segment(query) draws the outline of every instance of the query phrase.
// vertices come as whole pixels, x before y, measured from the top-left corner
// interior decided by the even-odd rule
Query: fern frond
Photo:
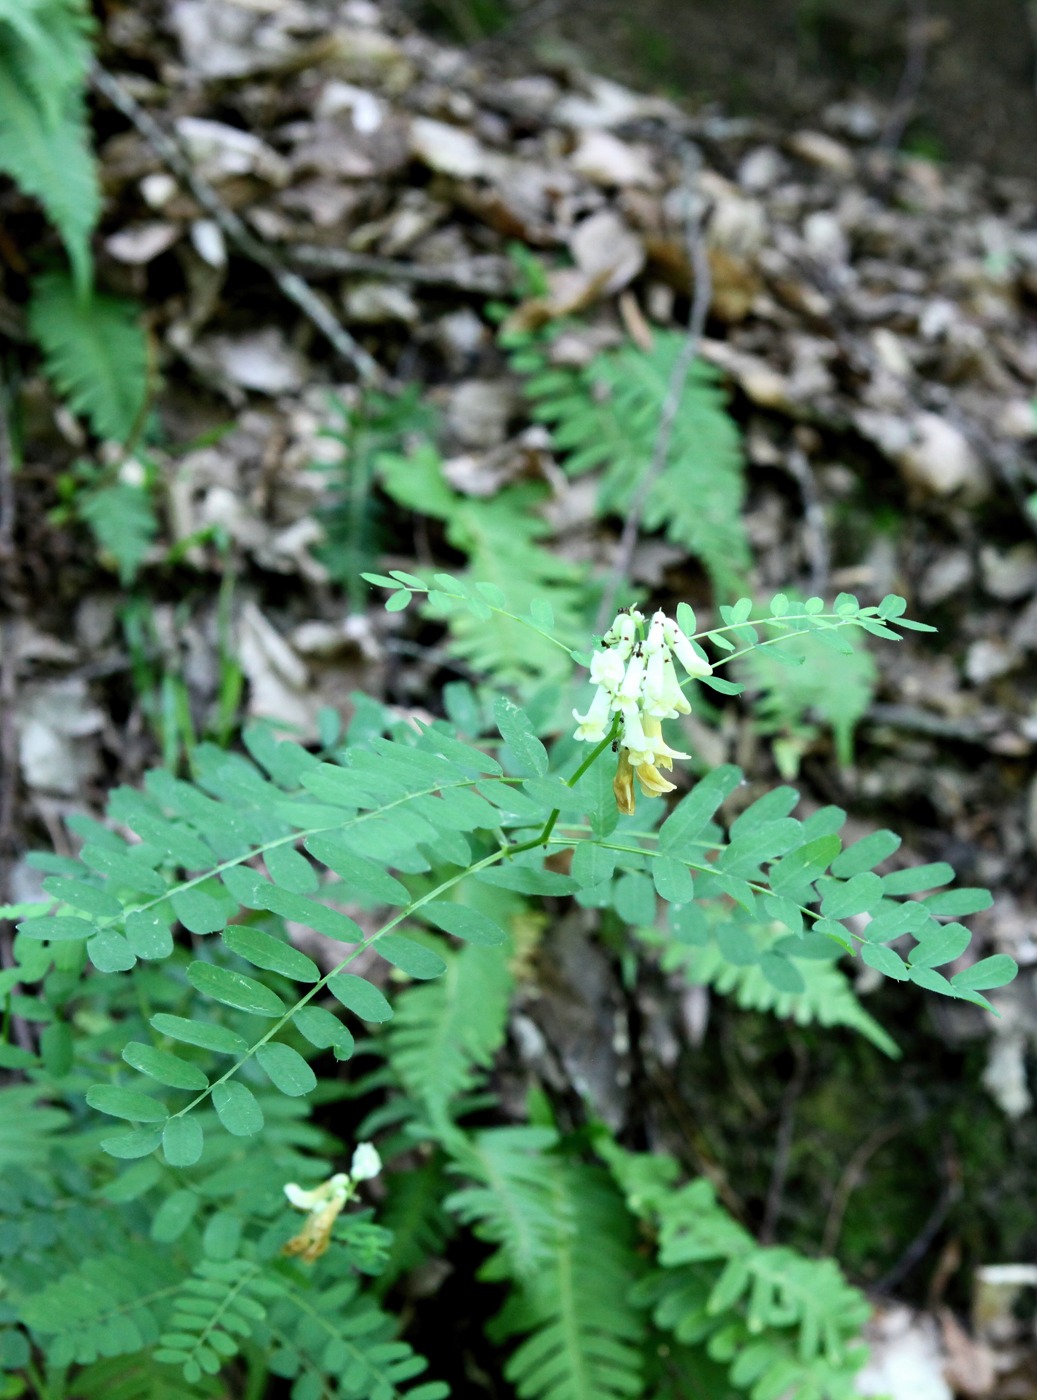
[[[54,1366],[91,1363],[99,1357],[121,1356],[139,1352],[159,1339],[160,1318],[180,1279],[174,1265],[153,1248],[125,1240],[120,1251],[88,1258],[77,1268],[20,1301],[22,1320]]]
[[[679,970],[693,985],[711,986],[723,996],[730,996],[741,1009],[771,1013],[781,1019],[792,1019],[799,1025],[842,1026],[858,1032],[890,1057],[899,1058],[899,1047],[881,1025],[864,1009],[851,987],[849,978],[829,959],[792,958],[803,985],[800,991],[782,991],[767,979],[759,963],[736,964],[727,959],[715,941],[703,947],[667,941],[661,961],[665,971]],[[751,937],[750,929],[763,938],[763,947],[773,944],[777,939],[746,920],[737,921]],[[649,933],[647,941],[658,944],[664,940]]]
[[[753,650],[739,662],[740,673],[751,689],[759,692],[753,703],[754,721],[762,734],[776,736],[775,753],[784,777],[796,777],[799,756],[816,732],[807,719],[812,714],[832,728],[838,762],[845,767],[853,763],[853,732],[873,700],[877,674],[876,663],[864,645],[848,647],[844,653],[835,652],[814,634],[800,632],[788,636],[779,647]]]
[[[450,1102],[471,1088],[479,1072],[488,1068],[504,1040],[512,984],[505,947],[468,947],[448,958],[446,971],[439,979],[409,988],[397,1001],[396,1013],[388,1031],[386,1050],[391,1066],[409,1095],[418,1101],[434,1126],[447,1119]]]
[[[270,1357],[270,1370],[276,1375],[298,1379],[292,1395],[322,1396],[327,1393],[349,1400],[444,1400],[450,1389],[439,1381],[418,1380],[428,1363],[397,1335],[397,1323],[360,1291],[355,1279],[347,1278],[330,1283],[316,1276],[311,1282],[295,1276],[284,1278],[281,1295],[270,1310],[267,1326],[275,1346]]]
[[[544,1156],[542,1167],[556,1224],[549,1251],[534,1275],[521,1281],[489,1329],[493,1338],[524,1336],[505,1368],[505,1375],[514,1385],[521,1400],[616,1400],[643,1395],[643,1323],[640,1311],[628,1300],[641,1268],[633,1247],[630,1218],[605,1173],[596,1168]]]
[[[566,1214],[566,1201],[553,1189],[547,1153],[558,1141],[551,1129],[529,1126],[493,1128],[464,1138],[451,1138],[448,1146],[453,1159],[449,1171],[477,1182],[455,1192],[445,1200],[445,1208],[473,1230],[478,1238],[497,1246],[497,1251],[486,1267],[486,1277],[531,1279],[555,1248],[558,1235],[570,1236],[575,1227],[571,1213]]]
[[[29,314],[30,328],[43,349],[46,369],[75,412],[86,415],[97,435],[125,442],[133,429],[143,408],[148,386],[147,348],[134,304],[103,296],[82,297],[65,276],[51,274],[35,280]]]
[[[153,1359],[165,1364],[179,1366],[186,1381],[193,1386],[204,1375],[215,1375],[227,1359],[239,1353],[242,1338],[250,1338],[263,1324],[271,1302],[283,1295],[283,1285],[257,1262],[238,1258],[224,1261],[203,1260],[181,1285],[175,1298],[168,1329],[162,1334]]]
[[[854,1379],[867,1356],[858,1336],[871,1311],[864,1296],[848,1285],[832,1260],[811,1260],[784,1246],[761,1246],[717,1201],[712,1185],[703,1178],[673,1190],[676,1165],[670,1158],[626,1152],[607,1139],[599,1145],[633,1211],[657,1232],[659,1269],[638,1284],[633,1295],[637,1302],[650,1308],[656,1326],[674,1335],[681,1345],[702,1348],[711,1359],[728,1365],[731,1384],[755,1397],[791,1395],[806,1400],[852,1400]]]
[[[621,515],[627,510],[640,481],[649,468],[675,362],[683,349],[685,338],[677,332],[658,332],[649,353],[630,346],[600,354],[583,372],[547,367],[542,350],[525,342],[512,363],[528,374],[526,390],[534,405],[534,416],[549,424],[555,446],[570,474],[601,469],[600,509]],[[725,409],[715,370],[699,361],[692,366],[675,418],[667,461],[649,489],[643,520],[648,529],[658,529],[701,559],[719,595],[735,594],[743,587],[751,558],[741,515],[744,493],[743,464],[737,429]]]
[[[480,618],[471,612],[448,612],[453,652],[479,672],[503,681],[563,680],[571,669],[559,642],[566,646],[584,644],[594,595],[583,570],[540,544],[551,530],[538,511],[548,496],[547,489],[533,482],[506,487],[492,498],[468,497],[454,491],[444,480],[439,453],[427,446],[406,457],[387,454],[378,461],[383,487],[398,503],[444,521],[448,542],[466,555],[469,565],[462,578],[478,581],[507,600],[511,613],[526,614],[537,600],[553,609],[555,644],[549,643],[500,612]],[[428,607],[432,615],[441,615],[433,599]]]
[[[76,1372],[71,1393],[79,1400],[184,1400],[183,1380],[150,1356],[142,1354],[101,1360]],[[191,1387],[192,1400],[214,1400],[227,1394],[225,1387],[211,1377],[201,1376]]]

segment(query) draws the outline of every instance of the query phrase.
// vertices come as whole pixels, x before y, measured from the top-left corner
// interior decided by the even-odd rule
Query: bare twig
[[[871,1133],[852,1155],[840,1177],[833,1194],[825,1224],[821,1249],[824,1256],[831,1256],[835,1252],[850,1197],[862,1180],[868,1164],[877,1151],[904,1129],[901,1123],[883,1125]]]
[[[827,527],[823,506],[818,493],[815,479],[805,454],[800,448],[793,446],[782,463],[798,485],[803,505],[805,546],[810,568],[811,592],[824,596],[828,588],[831,560]]]
[[[13,548],[16,506],[14,486],[14,458],[11,443],[7,408],[8,400],[7,384],[0,374],[0,562],[10,558]]]
[[[267,270],[284,295],[300,309],[325,337],[336,352],[353,367],[361,380],[371,387],[387,387],[388,379],[383,369],[346,329],[319,296],[295,273],[286,268],[270,248],[254,235],[242,219],[225,205],[211,185],[196,173],[190,160],[175,138],[165,132],[150,113],[110,74],[95,63],[90,75],[91,85],[127,118],[218,225],[233,245],[246,256]]]
[[[759,1235],[761,1244],[770,1244],[774,1240],[781,1209],[794,1135],[795,1109],[804,1088],[808,1066],[808,1059],[805,1049],[798,1040],[793,1043],[797,1066],[783,1096],[772,1170],[767,1195],[764,1216]]]
[[[697,147],[688,141],[683,147],[683,184],[685,199],[685,235],[688,257],[694,280],[685,341],[673,367],[661,413],[650,464],[638,482],[629,504],[613,567],[603,592],[596,629],[602,631],[611,617],[619,590],[628,577],[644,511],[651,488],[666,465],[675,422],[689,373],[698,353],[712,297],[712,276],[703,232],[701,205],[696,188],[701,158]]]
[[[926,0],[911,0],[908,24],[906,56],[896,92],[877,144],[879,149],[892,154],[898,149],[913,114],[915,105],[925,74],[928,56],[929,28]]]
[[[926,1254],[953,1207],[961,1197],[963,1190],[960,1165],[952,1154],[945,1160],[945,1181],[943,1190],[922,1227],[894,1265],[874,1286],[874,1291],[880,1294],[890,1293]]]

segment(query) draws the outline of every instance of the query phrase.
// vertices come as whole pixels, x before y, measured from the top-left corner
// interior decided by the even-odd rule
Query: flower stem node
[[[662,776],[659,769],[671,770],[674,758],[685,759],[691,756],[669,747],[661,733],[661,720],[689,713],[691,708],[678,679],[674,660],[675,656],[690,679],[699,679],[712,673],[711,665],[694,642],[661,610],[653,614],[645,636],[645,617],[634,609],[619,613],[602,638],[602,649],[592,655],[589,678],[598,687],[587,713],[572,712],[578,726],[574,737],[583,742],[600,743],[609,736],[619,716],[619,761],[614,787],[617,806],[625,815],[635,811],[634,777],[646,796],[656,796],[675,790],[675,785]]]

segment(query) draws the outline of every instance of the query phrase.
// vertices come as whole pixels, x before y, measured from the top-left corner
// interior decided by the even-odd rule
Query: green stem
[[[604,750],[611,746],[618,734],[622,719],[617,715],[608,734],[581,763],[569,779],[564,781],[571,790]],[[506,854],[512,856],[521,852],[539,847],[547,844],[562,810],[556,807],[549,815],[542,830],[535,838],[508,848]]]

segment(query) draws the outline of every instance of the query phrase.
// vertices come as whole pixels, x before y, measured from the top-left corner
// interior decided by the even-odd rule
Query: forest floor
[[[510,503],[543,526],[537,542],[586,582],[614,567],[623,520],[598,503],[590,478],[565,476],[500,342],[494,303],[525,327],[566,324],[555,353],[577,367],[622,344],[644,348],[687,323],[695,253],[708,256],[712,294],[699,357],[719,373],[745,452],[749,591],[854,592],[866,603],[894,591],[940,632],[873,646],[874,685],[832,675],[807,714],[784,713],[770,734],[749,694],[694,717],[689,738],[705,762],[739,761],[759,794],[791,770],[807,804],[848,807],[860,832],[886,825],[905,835],[904,861],[951,861],[964,883],[989,886],[996,904],[973,921],[983,951],[1012,953],[1024,971],[997,999],[1001,1020],[907,987],[858,988],[904,1054],[895,1068],[873,1044],[737,1008],[707,990],[682,1002],[661,976],[644,992],[643,1021],[660,1025],[649,1071],[683,1159],[718,1182],[747,1224],[799,1249],[828,1249],[881,1302],[879,1355],[922,1356],[931,1396],[1037,1396],[1032,1315],[970,1332],[979,1269],[1037,1255],[1037,1134],[1028,1077],[1037,1036],[1037,782],[1037,417],[1037,184],[1019,175],[1022,163],[944,165],[882,146],[883,112],[845,104],[788,123],[682,109],[559,61],[520,72],[490,44],[465,51],[431,39],[369,0],[244,5],[225,0],[153,0],[109,7],[99,58],[120,88],[97,93],[93,109],[107,205],[97,246],[101,287],[144,305],[154,360],[149,420],[130,463],[99,453],[44,380],[24,331],[28,252],[46,237],[39,212],[9,188],[0,193],[0,323],[13,344],[11,422],[17,466],[0,484],[0,596],[4,629],[0,734],[0,904],[38,892],[26,850],[68,841],[61,822],[158,762],[182,764],[193,736],[231,734],[239,718],[269,717],[312,740],[322,706],[352,714],[359,691],[409,712],[435,710],[444,682],[477,678],[434,620],[384,612],[358,570],[457,568],[465,560],[464,501]],[[588,997],[623,1001],[619,963],[586,940],[559,950],[559,977],[530,993],[529,1008],[571,1080],[590,1084],[601,1116],[622,1126],[627,1108],[610,1057],[611,1024]],[[449,504],[438,515],[382,480],[376,445],[406,446],[416,421],[375,398],[410,384],[436,409]],[[665,522],[636,543],[625,583],[652,608],[686,598],[706,617],[716,603],[702,563],[665,536]],[[113,558],[104,512],[120,527],[116,486],[143,487],[148,511],[135,557]],[[567,979],[566,958],[594,968],[580,988]]]

